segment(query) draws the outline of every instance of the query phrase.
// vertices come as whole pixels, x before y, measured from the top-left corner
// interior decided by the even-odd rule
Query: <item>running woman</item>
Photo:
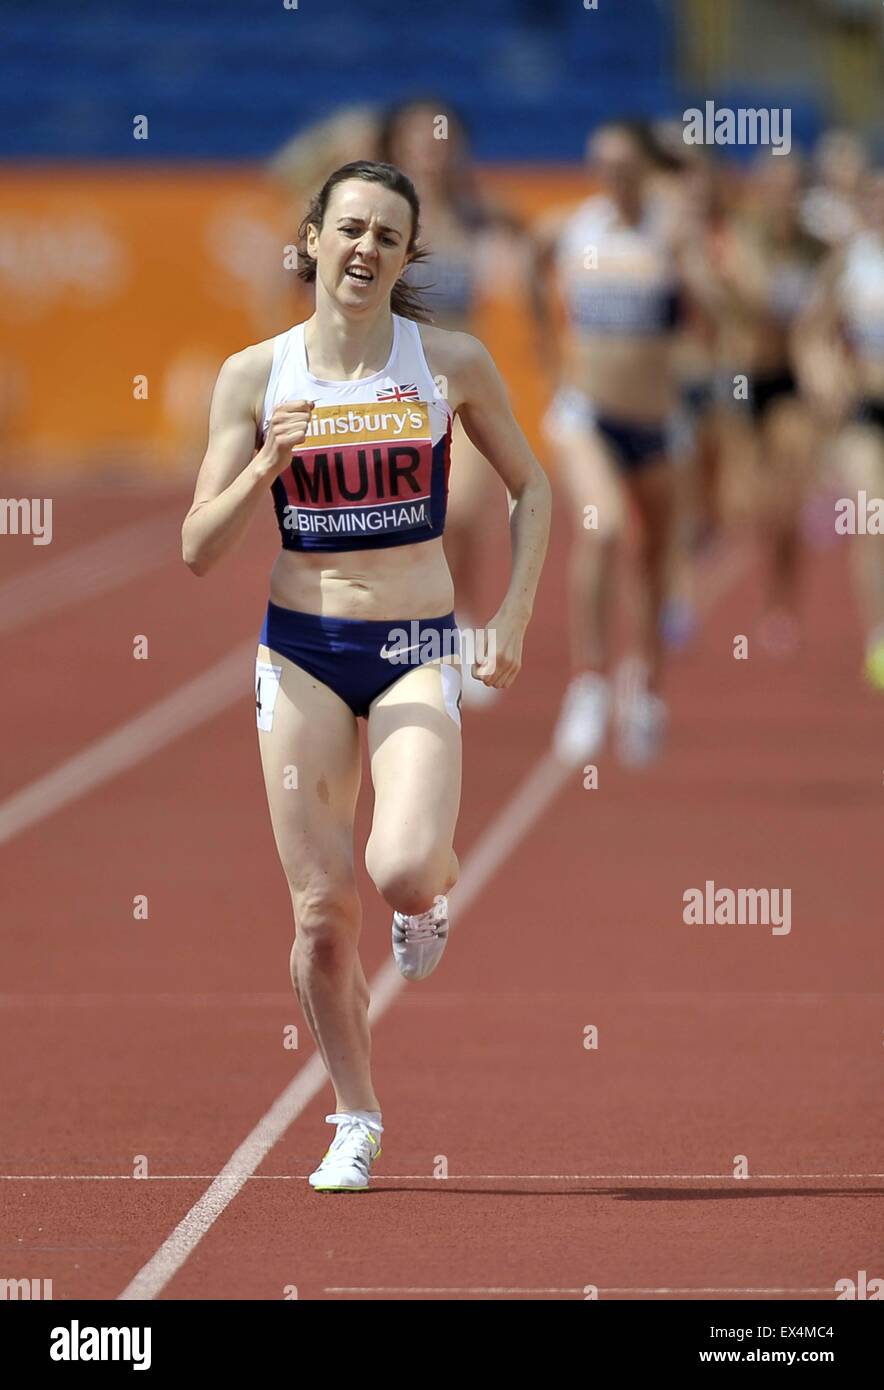
[[[802,202],[801,215],[803,225],[810,234],[834,248],[841,245],[861,230],[862,219],[860,205],[862,191],[868,170],[868,155],[863,141],[854,133],[845,129],[833,129],[824,133],[814,151],[812,183]]]
[[[718,262],[718,276],[730,302],[730,329],[744,337],[744,377],[748,377],[748,403],[752,424],[751,447],[755,462],[757,511],[766,570],[766,609],[758,629],[759,640],[770,655],[787,658],[797,650],[801,639],[801,598],[804,551],[801,525],[803,509],[817,477],[819,423],[795,371],[796,327],[811,297],[825,253],[825,245],[805,230],[800,218],[804,171],[798,157],[766,155],[756,168],[750,190],[754,204],[734,228],[724,257]]]
[[[725,311],[714,269],[724,252],[730,235],[730,220],[725,200],[723,174],[706,153],[689,146],[693,156],[682,165],[677,212],[684,288],[684,312],[677,353],[681,406],[692,448],[691,470],[695,480],[695,540],[703,544],[722,529],[721,468],[721,403],[733,389],[732,378],[727,377],[722,356],[722,321]]]
[[[450,930],[446,895],[459,875],[453,841],[461,788],[460,678],[452,584],[442,548],[453,418],[501,476],[511,496],[512,570],[506,596],[490,623],[496,640],[475,674],[500,689],[510,686],[520,671],[523,643],[547,544],[550,504],[548,482],[510,411],[505,387],[487,350],[471,335],[418,325],[419,301],[400,279],[419,251],[419,199],[408,177],[388,163],[356,161],[334,171],[312,202],[299,234],[302,278],[315,284],[315,313],[303,323],[227,358],[219,375],[211,410],[209,443],[183,530],[183,558],[196,574],[205,574],[230,549],[269,494],[275,508],[282,545],[271,574],[270,597],[257,654],[256,699],[260,750],[274,835],[291,894],[296,931],[290,962],[293,985],[334,1086],[336,1138],[309,1183],[319,1191],[364,1189],[380,1147],[383,1117],[371,1076],[367,982],[357,953],[362,913],[353,869],[353,825],[361,772],[359,718],[366,722],[375,807],[364,862],[378,891],[392,910],[393,957],[407,980],[426,978],[439,962]],[[447,380],[447,399],[433,387],[439,375]]]
[[[303,126],[266,164],[266,171],[285,197],[286,242],[301,222],[313,194],[338,167],[356,160],[375,160],[379,158],[379,119],[375,108],[367,104],[339,107],[333,114]],[[297,279],[294,284],[289,314],[293,317],[309,314],[313,306],[312,288]],[[291,284],[290,273],[286,270],[287,283]]]
[[[566,216],[552,214],[539,228],[533,302],[544,360],[553,364],[560,385],[544,423],[576,525],[570,554],[569,613],[573,673],[554,735],[555,752],[566,762],[591,757],[604,745],[611,711],[610,624],[616,556],[630,502],[640,528],[639,577],[643,613],[639,640],[644,677],[620,710],[619,751],[622,761],[637,767],[655,758],[665,729],[666,709],[661,693],[662,647],[659,628],[666,583],[673,495],[668,436],[676,401],[674,351],[679,285],[674,250],[663,213],[648,194],[653,165],[642,133],[628,124],[614,123],[597,130],[588,147],[591,171],[602,189]],[[552,271],[565,303],[566,327],[561,352],[552,326],[548,278]]]
[[[672,437],[675,487],[673,532],[668,593],[662,616],[662,635],[670,647],[687,645],[696,631],[697,560],[701,552],[720,538],[722,527],[722,403],[731,388],[722,363],[722,305],[713,270],[729,235],[722,173],[702,147],[684,145],[682,122],[665,120],[652,127],[652,137],[661,150],[661,167],[652,185],[655,193],[667,201],[671,239],[678,249],[682,286],[680,320],[675,349],[678,400]]]
[[[884,169],[871,176],[860,208],[864,225],[845,245],[834,252],[821,274],[819,289],[802,322],[800,337],[808,346],[799,363],[809,393],[820,402],[821,412],[832,417],[853,406],[838,441],[837,454],[841,477],[851,492],[857,521],[851,541],[854,582],[865,633],[865,675],[872,688],[884,691],[884,549],[877,510],[884,495]],[[868,504],[874,498],[876,512],[873,526]],[[866,524],[858,525],[862,513]]]
[[[476,188],[466,128],[453,107],[430,96],[404,102],[388,110],[381,123],[379,137],[380,158],[399,166],[412,180],[420,197],[422,225],[433,252],[406,270],[405,283],[420,292],[437,326],[471,332],[480,302],[489,292],[516,281],[520,239],[515,221],[505,210],[489,202]],[[458,623],[472,629],[482,601],[482,577],[486,524],[494,477],[488,464],[456,420],[452,440],[452,478],[446,522],[445,551],[454,584]],[[481,708],[494,701],[497,688],[472,678],[468,669],[464,671],[463,700],[466,707]]]

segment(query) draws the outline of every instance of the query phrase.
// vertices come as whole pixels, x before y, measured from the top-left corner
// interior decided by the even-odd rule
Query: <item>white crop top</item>
[[[414,544],[441,536],[445,525],[453,416],[428,367],[417,323],[393,313],[393,341],[389,360],[382,370],[360,380],[325,381],[309,372],[302,322],[274,338],[273,362],[265,394],[263,428],[265,434],[274,408],[282,402],[306,399],[316,402],[306,440],[271,487],[283,548],[294,550],[343,551]]]

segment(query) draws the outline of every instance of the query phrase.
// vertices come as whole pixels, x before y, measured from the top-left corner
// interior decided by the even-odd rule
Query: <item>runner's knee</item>
[[[409,915],[424,911],[431,906],[435,897],[445,892],[450,885],[452,856],[450,849],[424,849],[417,845],[393,854],[379,851],[370,842],[366,849],[366,867],[379,893],[393,909]]]
[[[328,960],[350,957],[357,947],[361,923],[361,910],[354,880],[343,879],[337,882],[326,881],[297,887],[290,885],[296,928],[295,950],[314,958]]]
[[[639,546],[640,564],[646,574],[655,575],[661,571],[668,556],[669,550],[669,537],[666,528],[662,526],[646,525]]]

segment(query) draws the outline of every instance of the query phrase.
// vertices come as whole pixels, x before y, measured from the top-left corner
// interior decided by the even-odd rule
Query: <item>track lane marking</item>
[[[208,1188],[117,1298],[123,1301],[155,1299],[176,1274],[205,1235],[279,1139],[329,1080],[319,1053],[314,1054],[252,1130]],[[502,811],[466,857],[458,883],[449,896],[453,931],[459,915],[466,910],[527,831],[534,825],[577,768],[560,762],[550,750],[542,755]],[[393,961],[387,961],[370,983],[372,998],[368,1016],[371,1025],[381,1018],[406,984]],[[730,583],[745,569],[745,562],[734,566],[728,577]]]
[[[329,1080],[319,1052],[313,1054],[238,1148],[201,1198],[195,1203],[155,1253],[117,1297],[122,1301],[156,1299],[272,1148]],[[540,816],[574,771],[548,752],[543,754],[464,862],[461,877],[449,896],[452,932],[458,920],[521,838]],[[371,1001],[368,1018],[373,1025],[385,1014],[406,983],[392,960],[388,960],[370,981]]]
[[[39,568],[29,568],[0,583],[0,634],[6,635],[38,619],[122,585],[178,557],[176,544],[184,513],[176,509],[119,528],[112,534],[73,548],[56,557],[42,561]]]
[[[251,640],[192,681],[0,804],[0,845],[102,783],[136,765],[168,743],[230,705],[245,690],[244,678],[256,648]],[[118,1297],[123,1300],[156,1298],[277,1141],[329,1080],[320,1056],[315,1052],[235,1151],[207,1190]],[[465,860],[459,882],[450,895],[452,928],[527,831],[532,827],[576,770],[546,751]],[[385,1013],[406,983],[391,960],[373,977],[369,1021],[373,1023]],[[745,563],[736,563],[727,576],[726,588],[745,570]],[[721,589],[701,605],[705,612],[720,595]]]
[[[476,1287],[396,1286],[392,1284],[378,1284],[377,1287],[344,1286],[326,1287],[321,1293],[334,1294],[585,1294],[586,1289],[523,1289],[511,1286],[501,1287]],[[595,1284],[599,1294],[824,1294],[833,1295],[835,1290],[831,1286],[826,1289],[644,1289],[630,1289],[614,1284]]]
[[[426,1181],[434,1184],[473,1181],[601,1181],[605,1182],[700,1181],[754,1182],[763,1181],[817,1181],[884,1180],[884,1173],[754,1174],[745,1179],[735,1179],[732,1172],[701,1174],[675,1173],[671,1174],[635,1173],[609,1174],[450,1174],[444,1179],[425,1173],[402,1175],[377,1174],[376,1185],[381,1188],[387,1182],[412,1181]],[[185,1181],[212,1180],[215,1175],[211,1173],[183,1174],[150,1174],[140,1177],[128,1174],[0,1174],[0,1181]],[[248,1181],[307,1181],[307,1174],[263,1174],[253,1173],[248,1176]]]
[[[0,803],[0,846],[92,790],[129,769],[225,709],[250,692],[251,670],[257,648],[257,638],[240,646],[198,676],[31,783]]]

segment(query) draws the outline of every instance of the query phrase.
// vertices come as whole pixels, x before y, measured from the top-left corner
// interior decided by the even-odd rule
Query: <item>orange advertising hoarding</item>
[[[310,296],[285,261],[298,221],[281,190],[255,169],[84,167],[5,169],[0,188],[0,465],[18,470],[23,467],[191,472],[205,445],[209,396],[220,364],[231,352],[279,332],[311,313]],[[531,336],[519,287],[484,304],[473,327],[492,350],[520,402],[518,414],[532,434],[546,385],[532,368]],[[577,171],[497,170],[483,175],[489,190],[529,218],[555,202],[572,201],[581,190]]]

